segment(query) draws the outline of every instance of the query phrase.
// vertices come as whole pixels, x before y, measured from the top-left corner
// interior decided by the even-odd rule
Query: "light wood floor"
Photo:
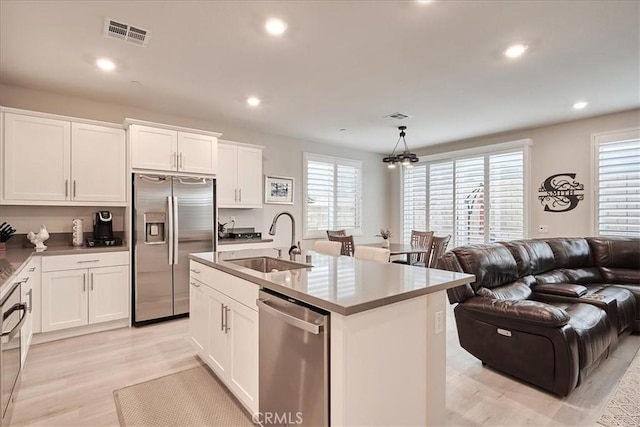
[[[118,421],[112,393],[117,389],[195,366],[200,364],[186,338],[189,320],[183,319],[140,328],[127,328],[32,346],[23,374],[22,387],[18,395],[11,425],[84,426],[118,426]],[[448,422],[450,426],[594,426],[601,411],[640,346],[640,335],[626,336],[612,355],[580,386],[568,398],[559,398],[514,380],[486,367],[459,346],[452,311],[449,307],[447,319],[448,342],[447,347],[447,396]]]

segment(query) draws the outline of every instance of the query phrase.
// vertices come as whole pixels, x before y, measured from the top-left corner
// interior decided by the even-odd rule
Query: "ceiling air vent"
[[[115,38],[126,41],[130,43],[142,46],[147,46],[151,31],[131,26],[127,24],[116,21],[106,17],[104,28],[104,35],[107,37]]]
[[[408,118],[411,117],[407,115],[402,113],[397,112],[386,116],[384,117],[388,119],[399,120],[403,120]]]

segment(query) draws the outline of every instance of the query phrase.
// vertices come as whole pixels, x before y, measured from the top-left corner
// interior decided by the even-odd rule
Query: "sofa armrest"
[[[560,327],[566,325],[570,319],[569,315],[565,311],[560,308],[541,302],[529,300],[499,300],[481,297],[474,297],[461,304],[463,309],[480,314],[484,314],[546,327]]]
[[[532,292],[564,296],[577,298],[586,295],[588,290],[585,286],[575,284],[567,283],[557,283],[555,284],[544,284],[536,285],[532,288]]]

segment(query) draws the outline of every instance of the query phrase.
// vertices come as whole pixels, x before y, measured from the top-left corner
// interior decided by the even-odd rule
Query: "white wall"
[[[568,122],[559,124],[456,141],[416,151],[419,156],[427,155],[529,138],[534,142],[531,151],[531,180],[529,188],[530,196],[530,224],[529,237],[558,237],[589,236],[595,234],[593,215],[594,209],[593,190],[593,167],[591,149],[591,134],[635,127],[640,127],[640,109]],[[575,209],[562,213],[544,212],[543,207],[538,199],[538,188],[547,177],[559,173],[576,173],[576,181],[585,184],[585,200],[580,202]],[[391,214],[390,220],[397,227],[401,225],[400,180],[400,172],[395,172],[388,185],[397,190],[392,192],[391,206],[398,207]],[[548,225],[548,234],[539,234],[538,225]]]
[[[126,117],[224,133],[222,139],[237,141],[266,146],[263,155],[263,174],[290,176],[295,178],[295,205],[264,205],[263,209],[242,210],[238,209],[220,209],[220,221],[227,222],[230,216],[235,216],[237,227],[254,227],[265,235],[275,214],[283,210],[289,210],[297,220],[296,235],[299,240],[302,236],[302,156],[305,151],[321,154],[361,160],[363,164],[363,236],[355,240],[363,242],[370,242],[378,240],[375,236],[380,228],[390,226],[390,210],[388,184],[386,176],[387,172],[381,163],[381,156],[377,154],[307,141],[302,141],[281,136],[264,134],[247,128],[224,122],[215,118],[205,121],[166,113],[159,110],[155,111],[124,105],[101,102],[76,96],[23,88],[14,86],[0,85],[0,105],[10,107],[117,123],[122,123]],[[280,219],[275,239],[278,246],[288,246],[290,239],[288,219]],[[309,247],[310,242],[304,242],[303,247]],[[4,217],[3,206],[0,217]],[[71,211],[69,218],[73,218]]]
[[[124,221],[125,209],[121,207],[71,207],[49,206],[2,206],[0,209],[0,219],[11,224],[18,234],[25,234],[31,231],[37,232],[41,224],[46,226],[49,232],[58,233],[72,233],[72,219],[79,218],[84,220],[84,232],[91,232],[93,229],[93,220],[95,213],[100,210],[108,210],[112,213],[113,219],[113,231],[124,231]]]

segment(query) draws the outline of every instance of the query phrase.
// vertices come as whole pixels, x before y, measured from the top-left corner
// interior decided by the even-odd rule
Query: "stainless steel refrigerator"
[[[140,325],[152,321],[186,315],[189,310],[189,253],[215,251],[215,180],[208,178],[201,178],[144,174],[133,174],[133,234],[134,238],[133,277],[133,324]]]

